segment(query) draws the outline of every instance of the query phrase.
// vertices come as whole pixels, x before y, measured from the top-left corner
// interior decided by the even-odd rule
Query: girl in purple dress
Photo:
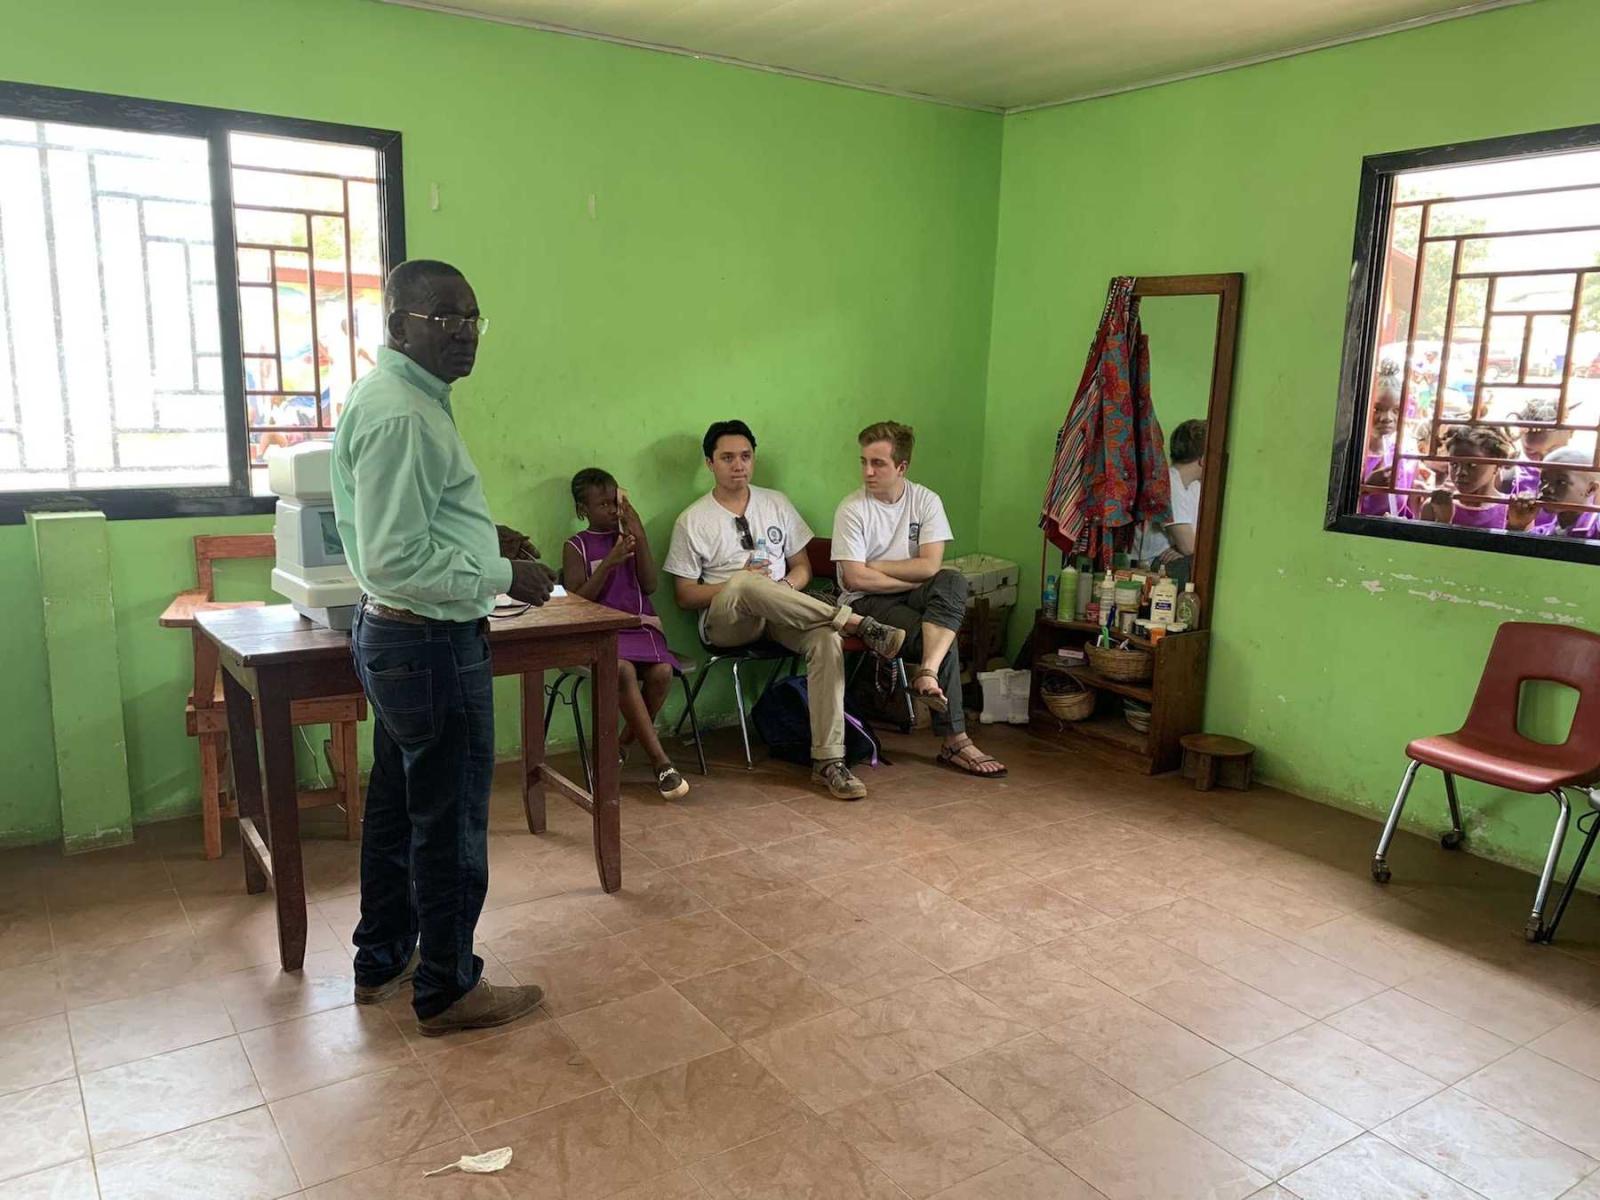
[[[1399,365],[1391,361],[1380,366],[1369,409],[1362,469],[1362,483],[1376,487],[1395,488],[1394,492],[1362,492],[1358,504],[1358,513],[1367,516],[1389,516],[1411,520],[1416,514],[1416,498],[1403,493],[1417,485],[1418,459],[1401,457],[1396,465],[1395,449],[1400,433],[1400,412],[1401,406]]]
[[[1535,501],[1542,490],[1542,477],[1539,465],[1551,454],[1568,446],[1573,436],[1573,430],[1525,426],[1520,429],[1522,457],[1528,461],[1502,474],[1502,487],[1516,498],[1508,508],[1508,528],[1525,531],[1542,536],[1554,533],[1557,522],[1555,513],[1527,502]],[[1540,399],[1530,402],[1510,415],[1517,420],[1555,422],[1559,413],[1555,402]]]
[[[578,515],[588,521],[588,528],[569,539],[563,549],[563,584],[568,591],[598,603],[642,618],[643,627],[618,633],[620,709],[626,724],[624,744],[631,735],[647,752],[662,798],[677,799],[690,788],[663,750],[653,722],[670,690],[677,661],[667,644],[659,620],[648,597],[658,582],[658,569],[640,519],[610,473],[591,467],[574,475],[570,487]]]
[[[1511,499],[1499,486],[1501,464],[1463,459],[1508,459],[1515,456],[1516,447],[1504,430],[1497,426],[1479,425],[1453,427],[1444,439],[1444,450],[1449,459],[1449,486],[1436,489],[1422,506],[1421,519],[1460,526],[1504,531],[1507,527],[1507,502]]]

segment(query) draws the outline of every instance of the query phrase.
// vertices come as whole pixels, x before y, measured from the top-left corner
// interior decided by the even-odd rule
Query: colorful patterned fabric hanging
[[[1058,436],[1055,459],[1043,501],[1040,524],[1048,541],[1067,554],[1086,555],[1102,569],[1110,568],[1114,553],[1130,549],[1143,522],[1170,514],[1170,488],[1163,436],[1150,399],[1148,344],[1140,329],[1134,277],[1115,277],[1079,385]]]

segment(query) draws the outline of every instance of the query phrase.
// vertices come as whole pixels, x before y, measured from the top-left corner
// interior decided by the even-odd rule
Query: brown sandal
[[[977,749],[969,737],[960,745],[942,747],[936,760],[938,766],[983,779],[1004,779],[1009,771],[1002,765],[999,771],[984,771],[973,769],[989,763],[998,763],[999,760]],[[966,755],[969,750],[976,752],[976,757]]]
[[[913,698],[922,702],[932,711],[939,714],[947,713],[949,709],[948,699],[940,693],[921,691],[910,685],[922,678],[929,678],[934,680],[937,688],[937,673],[933,670],[922,666],[912,673],[908,685]]]

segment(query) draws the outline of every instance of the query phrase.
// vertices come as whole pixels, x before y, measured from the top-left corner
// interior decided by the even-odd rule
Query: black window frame
[[[248,515],[273,512],[275,497],[251,495],[233,192],[228,136],[234,132],[343,143],[368,147],[377,152],[380,232],[386,263],[392,267],[405,259],[404,202],[400,132],[308,119],[12,82],[0,81],[0,117],[93,126],[132,132],[204,138],[208,146],[229,481],[227,485],[0,492],[0,525],[22,524],[28,512],[101,511],[109,520]]]
[[[1357,510],[1364,443],[1364,425],[1378,338],[1384,267],[1389,237],[1395,175],[1419,169],[1475,164],[1578,151],[1600,150],[1600,123],[1367,156],[1362,162],[1324,530],[1334,532],[1563,561],[1600,563],[1600,540],[1537,536],[1358,514]]]

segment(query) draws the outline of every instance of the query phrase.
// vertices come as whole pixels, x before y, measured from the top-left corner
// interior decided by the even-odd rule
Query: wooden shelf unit
[[[1151,651],[1155,659],[1153,679],[1143,685],[1106,680],[1089,667],[1061,662],[1054,652],[1063,646],[1080,648],[1100,635],[1098,624],[1049,618],[1041,610],[1036,617],[1033,640],[1035,653],[1030,705],[1030,730],[1037,735],[1084,751],[1117,766],[1151,775],[1179,768],[1182,756],[1179,738],[1202,729],[1210,631],[1197,630],[1168,635],[1155,644],[1138,637],[1128,639],[1134,647]],[[1099,694],[1095,715],[1082,722],[1063,722],[1045,709],[1039,692],[1043,678],[1052,673],[1070,675]],[[1149,733],[1141,733],[1128,725],[1123,715],[1123,699],[1134,699],[1152,710]]]

